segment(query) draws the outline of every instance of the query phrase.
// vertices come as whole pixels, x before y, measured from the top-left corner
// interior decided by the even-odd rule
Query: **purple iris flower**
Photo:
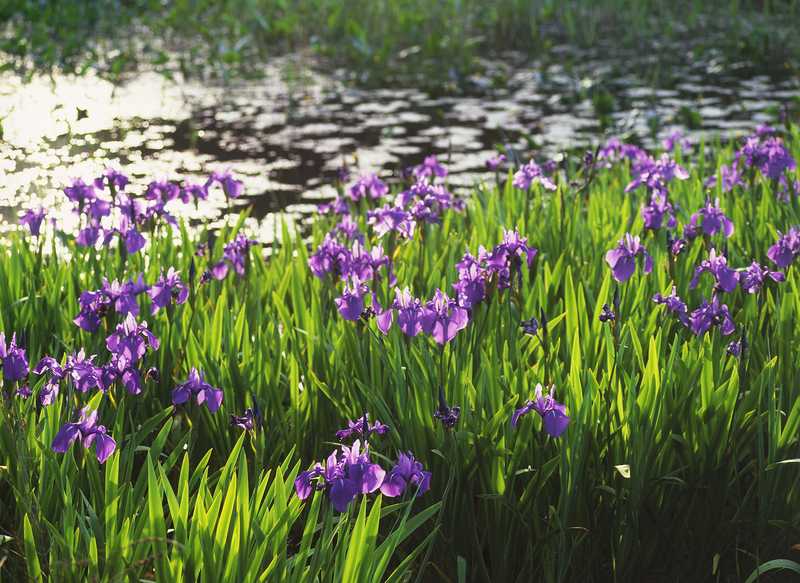
[[[223,249],[223,258],[228,261],[238,276],[243,277],[246,273],[246,266],[249,255],[249,249],[258,242],[250,239],[240,232],[233,240],[225,245]]]
[[[389,258],[385,254],[382,245],[377,245],[368,251],[364,247],[360,241],[354,241],[346,263],[343,267],[343,274],[355,276],[362,281],[378,280],[380,275],[380,268],[384,267],[390,279],[390,286],[393,282],[393,277],[391,271],[391,263]]]
[[[166,275],[162,274],[155,284],[150,287],[148,293],[152,301],[151,313],[155,315],[161,308],[165,308],[171,304],[173,300],[177,304],[182,304],[186,302],[189,294],[189,287],[181,280],[180,275],[173,267],[170,267]]]
[[[537,335],[539,328],[539,321],[534,317],[529,318],[531,319],[521,321],[520,326],[524,334],[535,336]]]
[[[250,408],[246,408],[242,416],[231,415],[231,425],[246,431],[255,429],[256,424],[256,414],[254,410]]]
[[[336,438],[339,440],[351,439],[357,437],[366,439],[372,434],[383,435],[391,429],[386,425],[377,420],[370,425],[367,412],[362,417],[355,420],[349,420],[347,427],[336,432]]]
[[[172,400],[173,404],[177,405],[185,403],[194,395],[199,406],[205,404],[208,409],[211,413],[215,413],[221,405],[223,400],[223,391],[214,387],[205,381],[202,373],[193,367],[190,372],[188,378],[185,382],[178,385],[172,392]]]
[[[461,408],[458,406],[448,406],[445,404],[441,404],[434,413],[434,419],[435,419],[441,422],[445,429],[453,429],[460,419]]]
[[[663,196],[667,196],[667,184],[674,179],[685,180],[689,178],[688,172],[674,161],[667,154],[663,154],[661,158],[657,160],[649,158],[640,159],[633,169],[633,180],[625,187],[625,193],[630,192],[644,184],[650,192],[657,192]]]
[[[503,164],[507,161],[507,157],[502,153],[498,155],[490,158],[486,161],[486,165],[487,169],[493,172],[497,172],[501,166]]]
[[[667,231],[667,251],[673,256],[678,256],[686,247],[688,243],[687,239],[681,238],[676,239],[672,236],[671,232]]]
[[[443,345],[452,340],[458,332],[466,327],[469,321],[468,311],[458,305],[456,301],[451,299],[441,290],[437,289],[432,300],[428,302],[421,312],[419,319],[422,330],[426,333],[431,335],[438,344]]]
[[[82,179],[75,179],[71,185],[71,186],[64,188],[64,192],[68,199],[81,206],[85,203],[95,198],[96,198],[95,187],[91,184],[86,184]]]
[[[421,318],[423,310],[419,299],[413,297],[408,287],[405,287],[402,291],[398,288],[395,288],[395,299],[393,306],[397,312],[397,318],[398,326],[405,336],[414,337],[422,331],[422,327]]]
[[[382,334],[387,335],[394,321],[394,311],[392,308],[384,309],[380,304],[375,293],[372,294],[372,308],[375,313],[376,320],[378,328]]]
[[[478,259],[467,252],[459,263],[456,264],[459,279],[453,286],[454,290],[456,291],[459,305],[464,308],[471,309],[485,298],[486,292],[486,282],[488,278],[488,270],[482,267]]]
[[[744,186],[744,182],[741,174],[736,164],[735,163],[730,165],[722,165],[720,168],[720,174],[722,182],[722,192],[730,192],[736,186]],[[703,185],[707,188],[712,188],[716,186],[717,182],[717,175],[715,174],[706,179]]]
[[[657,192],[653,192],[648,204],[643,206],[641,210],[641,215],[644,221],[645,229],[656,230],[660,229],[664,223],[665,215],[667,218],[666,227],[670,229],[674,228],[676,224],[676,219],[673,205],[668,201],[666,197]]]
[[[792,227],[787,233],[782,235],[779,232],[779,238],[777,242],[769,248],[767,254],[768,258],[780,268],[784,268],[790,265],[798,254],[800,254],[800,228]]]
[[[495,246],[491,253],[482,255],[481,259],[485,259],[488,270],[498,276],[498,288],[502,290],[512,286],[512,276],[517,276],[520,287],[522,283],[521,267],[523,257],[530,270],[537,252],[536,248],[527,245],[527,237],[521,237],[517,231],[504,230],[503,242]]]
[[[416,227],[416,222],[410,213],[399,207],[392,207],[387,204],[382,207],[374,210],[367,211],[367,221],[373,228],[377,237],[382,237],[388,233],[393,232],[397,232],[401,237],[409,239],[413,237],[413,233]]]
[[[123,371],[134,365],[144,357],[148,348],[157,350],[159,346],[159,341],[149,329],[146,322],[138,323],[132,314],[128,314],[123,322],[118,325],[113,333],[106,338],[106,347],[111,353],[119,371]]]
[[[388,186],[379,178],[374,173],[361,177],[348,189],[347,193],[350,199],[356,202],[363,199],[368,198],[373,200],[381,198],[390,192]]]
[[[53,440],[51,447],[54,452],[65,454],[76,440],[82,443],[85,448],[90,448],[92,444],[96,444],[96,456],[99,463],[104,463],[116,449],[116,443],[112,437],[108,435],[105,426],[97,424],[97,411],[90,411],[87,407],[81,410],[79,421],[75,423],[68,423],[63,426]]]
[[[19,221],[19,225],[27,225],[32,236],[39,236],[41,231],[41,226],[46,213],[45,209],[41,208],[38,210],[29,209],[22,215]]]
[[[598,153],[598,159],[602,160],[606,160],[608,165],[627,159],[635,163],[639,161],[649,159],[647,152],[635,145],[621,142],[618,138],[612,136],[600,149]]]
[[[205,184],[206,189],[210,188],[215,183],[221,186],[227,198],[237,198],[243,194],[244,190],[244,186],[243,182],[235,178],[229,169],[223,172],[212,172]]]
[[[408,488],[416,492],[416,496],[420,496],[430,489],[431,473],[425,470],[423,465],[415,459],[414,455],[410,452],[398,452],[398,459],[396,464],[385,477],[380,487],[381,492],[384,496],[393,497],[401,496]]]
[[[310,257],[308,261],[309,266],[312,272],[316,277],[321,278],[330,273],[337,278],[342,276],[348,271],[351,258],[350,250],[345,246],[334,239],[330,234],[327,234],[316,250]]]
[[[80,230],[75,240],[77,245],[87,247],[94,247],[103,233],[103,229],[97,225],[91,225]]]
[[[718,198],[713,204],[708,199],[704,207],[692,214],[689,223],[685,230],[686,236],[692,238],[698,234],[701,229],[707,235],[712,236],[721,231],[727,239],[734,233],[734,226],[728,217],[725,216],[719,205]]]
[[[691,142],[686,138],[680,129],[676,129],[667,136],[662,142],[663,149],[667,152],[672,152],[677,144],[682,150],[686,150],[691,146]]]
[[[99,329],[101,318],[105,316],[108,311],[111,301],[107,295],[101,291],[85,291],[80,294],[78,301],[80,309],[79,313],[73,321],[78,326],[82,329],[88,332],[94,332]]]
[[[352,321],[358,320],[364,310],[364,295],[369,291],[367,286],[360,281],[356,276],[352,276],[345,286],[341,297],[335,299],[335,303],[340,313],[345,320]]]
[[[728,267],[727,260],[725,256],[721,254],[717,255],[716,249],[712,248],[709,253],[709,258],[701,262],[695,270],[693,277],[690,283],[690,289],[694,289],[697,286],[699,278],[703,273],[707,272],[712,274],[716,281],[716,287],[721,290],[730,293],[736,289],[739,279],[739,274],[734,270]]]
[[[659,293],[655,294],[652,299],[655,303],[665,305],[669,311],[673,313],[683,325],[688,325],[688,308],[685,302],[677,295],[677,291],[675,286],[673,286],[670,296],[664,296]]]
[[[49,356],[44,356],[37,364],[33,370],[34,374],[40,375],[48,373],[50,377],[40,392],[40,401],[43,406],[47,406],[53,403],[59,392],[60,381],[64,379],[68,372],[53,358]]]
[[[778,180],[785,172],[796,168],[796,163],[790,152],[786,148],[778,137],[770,137],[763,141],[758,149],[752,158],[753,165],[757,166],[762,174],[766,177],[772,180]]]
[[[25,349],[16,345],[16,334],[13,334],[10,343],[6,345],[5,333],[0,331],[0,359],[2,359],[3,377],[6,382],[15,382],[23,380],[28,376],[29,366]]]
[[[747,350],[747,339],[743,336],[736,341],[731,341],[728,345],[726,350],[728,354],[737,358],[741,357],[742,353]]]
[[[609,322],[614,322],[616,319],[616,315],[615,313],[608,304],[603,304],[601,312],[599,317],[600,322],[604,323]]]
[[[185,183],[181,190],[181,198],[184,202],[188,202],[192,200],[206,200],[208,197],[208,189],[205,184],[189,183]]]
[[[553,387],[547,395],[543,395],[543,388],[541,384],[537,384],[535,389],[534,400],[529,400],[520,408],[515,410],[511,419],[511,423],[512,427],[516,427],[520,417],[534,411],[538,413],[542,419],[544,430],[551,436],[556,438],[563,434],[570,422],[570,417],[566,415],[566,409],[565,405],[557,402],[553,396],[554,391]]]
[[[122,192],[129,183],[129,178],[121,172],[112,168],[107,168],[102,175],[95,179],[93,183],[96,189],[104,190],[107,185],[114,192]]]
[[[433,177],[437,177],[444,178],[447,174],[447,169],[439,163],[435,155],[430,155],[424,158],[424,162],[413,169],[413,174],[417,179]]]
[[[325,214],[348,215],[350,212],[350,208],[346,199],[342,197],[338,196],[331,201],[332,202],[320,204],[317,209],[320,214]]]
[[[143,274],[140,273],[136,281],[131,279],[126,282],[121,283],[116,280],[110,282],[104,278],[102,288],[100,290],[113,305],[117,314],[124,315],[132,314],[137,317],[139,313],[139,306],[136,297],[140,294],[148,290],[148,286],[143,282]]]
[[[153,181],[148,185],[144,195],[147,200],[165,203],[180,197],[180,188],[178,185],[166,180],[162,180],[160,181]]]
[[[617,247],[608,251],[606,254],[605,259],[612,271],[612,275],[617,282],[625,282],[634,274],[636,264],[635,259],[640,254],[643,258],[643,273],[648,274],[652,271],[653,265],[652,257],[648,253],[646,249],[640,242],[639,237],[626,233],[623,239],[619,240]]]
[[[364,236],[360,233],[358,224],[348,215],[345,215],[332,230],[333,235],[339,234],[343,235],[347,240],[354,241],[364,242]]]
[[[345,512],[352,501],[360,494],[365,494],[373,492],[379,489],[384,480],[386,473],[379,465],[371,462],[369,456],[368,447],[361,451],[360,446],[360,441],[356,440],[351,448],[342,445],[340,456],[335,450],[327,459],[325,466],[317,464],[311,470],[300,473],[294,483],[297,496],[301,500],[307,499],[314,489],[324,490],[335,510],[339,512]]]
[[[781,272],[771,271],[754,261],[749,267],[739,271],[739,281],[742,288],[745,292],[752,294],[758,293],[763,286],[767,278],[771,279],[775,282],[781,282],[785,281],[785,275]]]
[[[95,355],[86,356],[84,348],[68,357],[64,369],[72,381],[73,385],[78,392],[84,393],[92,389],[103,389],[102,378],[102,369],[98,367],[94,364]]]
[[[721,304],[716,294],[714,294],[710,303],[705,300],[700,306],[689,314],[688,326],[693,333],[698,336],[704,334],[714,326],[718,326],[722,334],[726,337],[735,331],[735,325],[732,319],[728,308],[725,304]]]
[[[535,183],[539,183],[544,188],[548,190],[556,190],[556,186],[545,174],[542,168],[531,159],[528,163],[520,167],[515,174],[512,181],[513,186],[521,190],[527,190]]]

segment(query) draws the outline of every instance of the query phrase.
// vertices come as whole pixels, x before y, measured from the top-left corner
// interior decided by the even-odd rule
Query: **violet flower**
[[[111,191],[115,193],[123,191],[129,183],[129,178],[123,173],[112,168],[107,168],[102,175],[95,179],[93,183],[95,187],[100,190],[104,190],[107,185]]]
[[[514,175],[512,185],[521,190],[528,190],[532,184],[539,183],[544,188],[551,191],[556,190],[556,186],[544,173],[543,169],[532,160],[520,167]]]
[[[411,452],[399,452],[398,459],[396,464],[385,477],[380,487],[381,492],[384,496],[393,497],[401,496],[408,489],[412,489],[416,491],[416,496],[420,496],[430,489],[431,473],[425,470],[423,465],[417,461]]]
[[[748,293],[753,294],[758,293],[763,286],[767,278],[769,278],[778,283],[785,281],[785,275],[781,272],[771,271],[754,261],[750,266],[739,271],[738,275],[740,284],[743,290]]]
[[[440,404],[434,413],[433,417],[442,423],[443,427],[448,430],[453,429],[460,419],[461,408],[458,406],[448,406],[445,404]]]
[[[397,318],[398,326],[405,336],[414,337],[422,331],[422,323],[421,319],[423,311],[420,300],[412,296],[408,287],[405,287],[402,291],[398,288],[395,288],[395,299],[393,306],[397,312]]]
[[[695,335],[699,336],[705,333],[715,326],[719,327],[722,334],[726,337],[735,331],[735,326],[727,306],[719,302],[718,296],[714,294],[710,303],[705,300],[700,306],[689,314],[688,323],[689,328]]]
[[[671,203],[662,195],[657,192],[653,192],[648,204],[643,206],[641,210],[641,215],[643,219],[645,229],[654,230],[660,229],[664,223],[665,215],[667,218],[666,227],[670,229],[674,228],[676,224],[676,219],[674,209]]]
[[[718,199],[712,204],[711,200],[707,200],[705,206],[691,215],[690,221],[685,230],[687,236],[690,238],[697,235],[701,229],[706,235],[712,236],[721,231],[727,239],[734,233],[734,225],[724,214],[719,205]]]
[[[610,307],[607,303],[603,304],[601,312],[599,318],[600,322],[604,323],[609,322],[614,322],[616,319],[616,315],[614,311]]]
[[[257,416],[255,411],[251,408],[247,408],[242,416],[231,415],[231,425],[246,431],[252,430],[255,428],[257,421]]]
[[[362,438],[366,440],[371,434],[382,435],[386,434],[391,428],[377,420],[370,425],[368,415],[366,412],[363,416],[355,420],[349,420],[346,428],[337,431],[335,435],[338,440],[350,439],[354,437]]]
[[[416,227],[416,222],[410,213],[401,208],[384,205],[383,207],[373,210],[367,211],[367,222],[373,229],[377,237],[382,237],[388,233],[395,232],[400,236],[404,238],[409,239],[413,237],[413,233]]]
[[[207,180],[205,184],[206,191],[215,183],[220,185],[227,198],[235,199],[242,195],[244,191],[244,186],[243,182],[235,178],[229,169],[223,172],[213,172]]]
[[[358,320],[364,310],[364,296],[369,290],[367,286],[359,280],[356,276],[352,276],[345,286],[342,295],[334,300],[338,310],[344,319],[350,321]]]
[[[437,177],[444,178],[447,174],[447,169],[439,163],[435,155],[430,155],[425,157],[423,163],[413,168],[413,173],[415,178],[419,179],[433,177]]]
[[[189,287],[181,280],[180,275],[173,267],[170,267],[166,275],[162,274],[155,284],[150,287],[148,294],[152,301],[151,313],[155,314],[161,309],[171,305],[173,301],[177,304],[182,304],[186,302],[189,294]]]
[[[768,249],[767,257],[780,268],[784,268],[790,265],[798,254],[800,254],[800,228],[792,227],[786,234],[781,235],[779,231],[779,238],[777,242]]]
[[[335,451],[328,456],[324,467],[318,463],[310,470],[301,472],[294,482],[296,494],[301,501],[307,499],[315,489],[324,490],[335,510],[339,512],[345,512],[352,501],[360,494],[366,494],[379,490],[387,473],[378,464],[371,463],[367,446],[362,453],[360,441],[356,440],[352,447],[341,446],[341,455]]]
[[[502,164],[503,164],[507,161],[507,157],[502,153],[498,155],[490,158],[486,161],[486,165],[487,169],[493,172],[497,172]]]
[[[419,318],[421,327],[424,332],[431,335],[438,344],[443,345],[451,341],[459,331],[466,327],[469,321],[469,316],[466,310],[458,305],[456,301],[451,299],[441,290],[437,289],[432,300],[428,302],[422,310]]]
[[[672,312],[679,320],[683,325],[688,325],[688,308],[685,302],[677,295],[677,291],[675,286],[673,286],[670,296],[664,296],[659,293],[655,294],[652,299],[655,303],[665,305],[668,311]]]
[[[645,247],[641,244],[638,236],[633,236],[626,232],[624,237],[619,240],[617,247],[608,251],[605,256],[605,259],[612,271],[612,275],[617,282],[625,282],[634,274],[636,262],[635,258],[640,255],[643,257],[643,273],[648,274],[652,271],[653,265],[652,257],[648,253]]]
[[[172,392],[172,401],[174,405],[186,403],[193,396],[195,397],[198,405],[205,404],[210,413],[214,413],[218,410],[222,403],[224,394],[222,390],[212,386],[204,380],[203,374],[193,367],[190,372],[188,378],[185,382],[178,385]]]
[[[520,418],[525,415],[533,411],[537,412],[542,419],[544,430],[552,437],[556,438],[563,434],[570,422],[570,417],[566,415],[566,409],[565,405],[557,402],[553,397],[554,389],[553,387],[547,395],[543,395],[543,388],[541,384],[537,384],[535,391],[534,400],[529,400],[520,408],[515,410],[511,419],[511,423],[512,427],[516,427]]]
[[[479,260],[467,252],[459,263],[456,264],[459,280],[451,286],[456,290],[459,305],[467,309],[471,309],[485,298],[486,294],[486,283],[489,273],[487,269],[482,267]]]
[[[496,274],[498,278],[498,288],[502,290],[512,286],[512,277],[516,275],[520,288],[522,283],[521,267],[523,257],[529,270],[538,251],[535,247],[527,246],[527,237],[521,237],[517,231],[504,230],[503,242],[495,246],[491,253],[482,255],[481,259],[485,260],[488,271]]]
[[[99,463],[104,463],[116,449],[116,441],[108,434],[104,425],[97,425],[97,411],[90,411],[87,407],[81,410],[79,421],[75,423],[68,423],[63,426],[53,440],[51,448],[56,453],[66,453],[73,443],[77,440],[87,449],[96,443],[96,456]]]
[[[2,361],[3,377],[5,381],[11,383],[23,380],[28,376],[29,370],[29,366],[25,349],[16,345],[16,334],[14,333],[11,340],[7,346],[4,332],[0,332],[0,358]]]
[[[41,226],[46,213],[45,209],[41,208],[38,210],[29,209],[22,215],[19,221],[19,225],[27,225],[32,236],[39,236],[41,231]]]
[[[730,293],[734,291],[738,285],[739,275],[736,271],[728,267],[726,257],[721,254],[717,255],[716,251],[713,247],[709,253],[709,259],[703,260],[695,270],[693,277],[690,283],[690,289],[696,288],[700,275],[706,272],[711,273],[714,277],[716,281],[716,287],[721,290]]]
[[[368,198],[374,200],[381,198],[390,192],[388,186],[379,178],[374,173],[361,177],[348,189],[347,194],[350,199],[356,202],[363,199]]]
[[[132,314],[128,314],[123,322],[118,325],[113,333],[106,338],[106,347],[112,354],[112,358],[118,370],[122,372],[135,364],[144,357],[148,348],[155,350],[159,348],[159,341],[149,329],[146,322],[138,323]]]

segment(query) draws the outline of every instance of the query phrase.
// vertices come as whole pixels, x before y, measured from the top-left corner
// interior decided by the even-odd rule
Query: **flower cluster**
[[[97,411],[89,411],[88,407],[82,409],[78,422],[68,423],[62,426],[52,443],[51,448],[56,453],[66,453],[76,440],[82,444],[87,450],[92,444],[96,445],[95,450],[98,463],[104,463],[116,449],[116,442],[107,432],[105,426],[97,424]]]
[[[379,491],[386,497],[399,497],[407,491],[415,492],[416,496],[424,494],[430,487],[431,473],[425,470],[422,464],[409,452],[399,452],[396,465],[388,472],[370,459],[369,446],[365,443],[363,449],[361,441],[357,439],[351,447],[345,446],[329,455],[324,464],[316,463],[312,469],[300,473],[294,482],[296,494],[300,500],[306,500],[314,490],[324,491],[336,511],[345,512],[353,500],[360,494],[367,494]]]
[[[779,185],[778,194],[784,193],[782,198],[788,199],[788,193],[793,191],[796,195],[799,189],[796,182],[790,183],[789,172],[797,168],[796,161],[772,127],[760,126],[755,133],[747,137],[740,148],[735,151],[733,161],[728,165],[724,165],[720,167],[721,187],[723,192],[728,192],[737,186],[744,186],[744,175],[756,173]],[[717,175],[712,175],[705,182],[706,187],[714,187],[717,183]]]
[[[350,439],[354,437],[359,437],[365,440],[372,434],[379,435],[385,435],[391,428],[377,420],[370,425],[368,413],[364,413],[362,417],[355,420],[349,420],[347,427],[336,432],[336,438],[340,440]]]

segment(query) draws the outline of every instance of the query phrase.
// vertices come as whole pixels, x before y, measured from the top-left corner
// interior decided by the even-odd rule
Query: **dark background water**
[[[249,229],[264,240],[272,237],[275,213],[283,210],[291,220],[306,220],[317,202],[333,195],[332,183],[339,167],[346,163],[354,173],[375,171],[388,178],[433,152],[448,164],[452,188],[468,187],[487,175],[483,164],[498,148],[515,150],[520,155],[556,156],[568,149],[591,147],[612,133],[652,148],[675,129],[680,129],[693,141],[737,137],[763,122],[774,122],[782,109],[798,107],[800,83],[796,77],[771,75],[746,62],[732,63],[707,50],[700,60],[671,46],[669,67],[660,51],[579,50],[562,46],[549,52],[546,59],[527,60],[515,54],[484,61],[483,72],[466,79],[459,94],[433,93],[411,87],[360,90],[337,80],[341,75],[316,72],[296,57],[273,62],[263,79],[211,86],[194,83],[174,83],[144,72],[118,88],[93,76],[36,78],[26,85],[8,73],[0,87],[0,114],[3,118],[3,140],[0,149],[0,202],[6,222],[13,223],[20,208],[39,204],[66,210],[59,191],[73,177],[91,178],[109,164],[129,172],[140,187],[153,178],[199,178],[215,169],[230,168],[246,182],[246,197],[236,204],[252,207]],[[182,209],[183,215],[221,220],[237,210],[226,206],[220,195],[196,209]]]

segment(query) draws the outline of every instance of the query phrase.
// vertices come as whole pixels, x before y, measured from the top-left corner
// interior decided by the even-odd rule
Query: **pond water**
[[[213,170],[231,169],[244,181],[247,195],[236,204],[252,207],[248,228],[254,236],[270,241],[278,210],[296,222],[306,222],[318,203],[334,194],[332,184],[338,168],[346,162],[354,173],[374,171],[389,177],[433,152],[449,166],[451,188],[466,187],[487,176],[483,163],[499,148],[510,148],[526,157],[532,150],[551,157],[567,149],[595,146],[605,135],[616,134],[650,147],[677,128],[695,142],[716,137],[731,138],[749,131],[758,123],[772,121],[781,107],[800,98],[800,80],[766,75],[747,63],[729,63],[711,53],[698,61],[678,52],[667,67],[655,51],[631,52],[609,58],[607,50],[583,51],[563,48],[554,50],[545,61],[527,61],[515,55],[486,63],[486,74],[470,78],[463,93],[439,96],[416,88],[360,89],[341,84],[336,73],[311,72],[295,57],[273,63],[262,79],[219,86],[193,82],[173,83],[154,73],[143,73],[117,88],[91,75],[80,77],[39,77],[26,84],[7,72],[0,83],[0,116],[3,133],[0,145],[0,210],[7,229],[16,222],[18,209],[43,204],[69,222],[68,206],[60,191],[73,177],[91,178],[110,165],[124,169],[142,186],[154,178],[202,178]],[[183,208],[179,215],[223,221],[236,212],[219,195],[195,208]]]

